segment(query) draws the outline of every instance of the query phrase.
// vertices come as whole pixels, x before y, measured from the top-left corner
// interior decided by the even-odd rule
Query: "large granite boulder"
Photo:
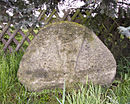
[[[87,77],[89,82],[90,81],[96,84],[107,85],[109,85],[114,79],[116,72],[116,62],[113,56],[109,50],[108,49],[93,32],[84,26],[81,25],[76,23],[70,22],[57,22],[59,23],[55,23],[48,25],[42,29],[40,31],[36,37],[32,41],[24,55],[20,63],[19,69],[18,72],[18,78],[21,83],[30,91],[40,91],[44,89],[53,88],[59,88],[63,87],[64,80],[66,81],[66,85],[69,89],[69,87],[73,87],[74,83],[80,82],[84,84],[86,83],[86,81]]]

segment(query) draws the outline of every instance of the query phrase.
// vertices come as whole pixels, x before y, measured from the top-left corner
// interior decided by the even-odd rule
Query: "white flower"
[[[121,34],[126,36],[126,37],[130,38],[130,26],[128,27],[119,26],[118,29]]]

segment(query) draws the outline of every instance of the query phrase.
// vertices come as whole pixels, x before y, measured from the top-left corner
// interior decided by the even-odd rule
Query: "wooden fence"
[[[23,52],[24,50],[25,52],[25,47],[24,49],[23,45],[25,42],[26,41],[29,45],[32,39],[29,39],[29,35],[30,37],[32,34],[33,38],[35,37],[37,33],[35,31],[34,33],[34,28],[32,27],[28,28],[28,31],[25,35],[25,32],[19,28],[15,29],[12,33],[11,28],[11,23],[9,22],[8,24],[4,25],[5,24],[0,24],[1,27],[2,25],[2,29],[0,31],[0,44],[4,45],[3,46],[3,51],[6,52],[8,50],[10,53],[19,51],[21,48]],[[84,23],[87,19],[87,17],[84,17],[80,12],[80,11],[81,10],[77,9],[74,15],[70,17],[69,12],[70,14],[70,10],[69,10],[65,12],[64,11],[64,15],[61,19],[56,10],[53,10],[51,14],[48,16],[45,15],[45,10],[42,11],[38,18],[38,21],[40,21],[44,22],[45,25],[49,24],[51,22],[55,22],[54,17],[53,19],[54,15],[56,17],[56,21],[71,21],[80,23]],[[22,38],[19,42],[16,38],[17,35],[21,35],[22,37]],[[90,12],[88,11],[84,12],[86,13],[86,16],[89,16],[90,14]],[[43,19],[41,21],[41,18],[45,18]],[[5,38],[5,36],[7,37],[9,38]],[[12,44],[13,42],[13,46],[12,48]],[[80,16],[80,20],[79,18]]]

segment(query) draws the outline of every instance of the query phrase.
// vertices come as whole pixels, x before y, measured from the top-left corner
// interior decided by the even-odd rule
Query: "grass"
[[[5,55],[1,51],[0,56],[0,104],[130,104],[130,57],[125,58],[121,58],[117,63],[118,63],[116,80],[113,83],[110,87],[105,87],[98,85],[88,84],[87,81],[85,86],[84,86],[81,84],[79,84],[80,88],[78,90],[74,89],[71,91],[66,91],[65,86],[64,87],[62,92],[62,89],[46,90],[41,91],[43,92],[37,93],[33,92],[29,92],[25,89],[23,85],[20,84],[17,77],[17,72],[19,65],[21,59],[23,54],[22,52],[12,54],[12,55],[7,54]]]
[[[56,101],[55,95],[56,96],[60,96],[60,94],[59,93],[63,91],[59,90],[53,90],[55,91],[47,90],[40,93],[36,93],[32,92],[33,93],[26,91],[26,90],[23,85],[20,84],[17,78],[17,72],[19,65],[19,63],[23,54],[24,53],[19,53],[10,55],[6,55],[6,56],[2,53],[1,52],[0,59],[0,104],[31,104],[29,103],[38,104],[44,103],[43,104],[50,101],[50,100],[55,99],[52,101]],[[55,96],[52,95],[54,94]]]

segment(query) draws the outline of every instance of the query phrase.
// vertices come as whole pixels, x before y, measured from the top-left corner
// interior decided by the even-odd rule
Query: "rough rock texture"
[[[92,31],[85,27],[76,23],[70,22],[57,22],[59,23],[54,23],[47,26],[42,29],[34,39],[29,46],[20,63],[20,66],[18,72],[18,78],[21,83],[30,91],[40,91],[44,89],[51,88],[59,88],[63,87],[64,79],[66,82],[66,86],[71,88],[74,83],[80,82],[84,84],[86,83],[86,79],[88,78],[88,81],[91,81],[97,84],[107,85],[111,83],[114,79],[116,72],[116,63],[114,58],[110,51],[108,49],[99,39]]]

